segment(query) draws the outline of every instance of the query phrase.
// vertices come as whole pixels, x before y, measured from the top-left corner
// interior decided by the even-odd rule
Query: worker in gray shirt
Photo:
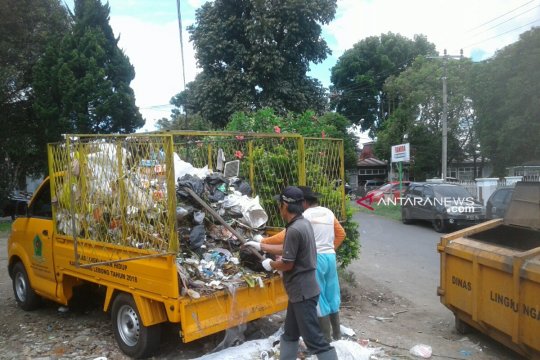
[[[316,245],[312,227],[309,221],[303,218],[303,193],[298,187],[290,186],[285,188],[281,194],[275,197],[279,202],[280,215],[287,224],[282,256],[281,260],[275,261],[268,259],[263,260],[262,265],[268,271],[277,270],[283,272],[283,278],[285,289],[289,298],[287,312],[284,325],[284,333],[281,337],[280,346],[280,360],[296,360],[300,337],[301,335],[309,351],[317,356],[318,360],[337,360],[337,354],[335,350],[325,339],[319,325],[316,308],[320,291],[316,278],[316,270],[317,262]]]

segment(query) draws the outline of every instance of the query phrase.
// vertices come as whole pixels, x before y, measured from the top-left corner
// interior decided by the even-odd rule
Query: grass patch
[[[397,221],[401,221],[401,206],[399,205],[385,204],[381,202],[379,205],[375,203],[371,204],[374,209],[374,211],[368,209],[362,206],[357,206],[360,212],[368,213],[380,216],[391,219]]]
[[[0,221],[0,235],[4,236],[7,235],[11,232],[11,227],[12,221]]]

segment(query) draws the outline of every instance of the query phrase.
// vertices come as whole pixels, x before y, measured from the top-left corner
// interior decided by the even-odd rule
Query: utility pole
[[[187,90],[186,89],[185,65],[184,54],[182,24],[181,7],[180,0],[176,0],[177,8],[177,13],[179,29],[180,50],[181,50],[182,72],[183,87],[183,91]],[[188,127],[188,123],[187,110],[185,105],[184,107],[185,121],[185,128],[187,131]]]
[[[447,88],[447,63],[449,58],[459,59],[463,59],[463,49],[460,50],[460,55],[448,55],[446,49],[444,49],[444,56],[432,56],[426,58],[435,59],[443,59],[443,75],[442,79],[443,103],[443,111],[441,120],[442,124],[442,160],[441,178],[445,181],[447,177],[447,119],[448,115]]]

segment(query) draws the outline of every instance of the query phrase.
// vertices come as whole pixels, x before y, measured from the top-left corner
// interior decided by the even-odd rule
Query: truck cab
[[[44,297],[53,300],[58,300],[56,296],[56,275],[54,267],[54,262],[52,241],[53,237],[52,207],[51,202],[50,183],[48,177],[37,190],[29,203],[25,216],[20,216],[13,222],[11,235],[8,242],[9,266],[8,270],[13,282],[15,298],[20,307],[26,310],[35,309],[39,304],[39,297]]]

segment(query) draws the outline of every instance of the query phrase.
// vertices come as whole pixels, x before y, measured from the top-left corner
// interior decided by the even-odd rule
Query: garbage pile
[[[252,198],[252,189],[248,182],[237,177],[229,178],[218,172],[210,173],[203,177],[191,174],[200,170],[194,168],[178,178],[176,194],[177,200],[176,216],[182,253],[177,257],[177,266],[184,292],[193,298],[218,290],[227,289],[232,292],[236,286],[244,284],[264,287],[263,278],[267,276],[260,265],[260,259],[248,249],[241,248],[244,239],[250,239],[262,233],[262,228],[266,223],[268,216],[260,204],[258,197]],[[189,165],[174,163],[181,169]]]
[[[135,158],[135,154],[111,144],[98,142],[90,145],[84,158],[77,153],[71,153],[68,169],[61,185],[57,186],[53,201],[57,204],[56,213],[57,229],[60,234],[80,236],[92,240],[142,249],[168,251],[168,241],[171,221],[176,221],[180,251],[177,255],[177,266],[183,292],[195,298],[215,290],[230,289],[241,284],[252,286],[264,286],[262,279],[267,275],[261,267],[260,255],[253,253],[251,247],[241,248],[243,242],[261,234],[268,218],[257,197],[252,197],[252,189],[248,182],[236,176],[228,176],[222,163],[217,165],[221,172],[212,172],[207,167],[197,168],[179,158],[179,154],[173,154],[176,189],[175,194],[167,194],[165,155],[162,151],[152,152]],[[168,211],[168,196],[176,196],[176,213],[171,215]]]

